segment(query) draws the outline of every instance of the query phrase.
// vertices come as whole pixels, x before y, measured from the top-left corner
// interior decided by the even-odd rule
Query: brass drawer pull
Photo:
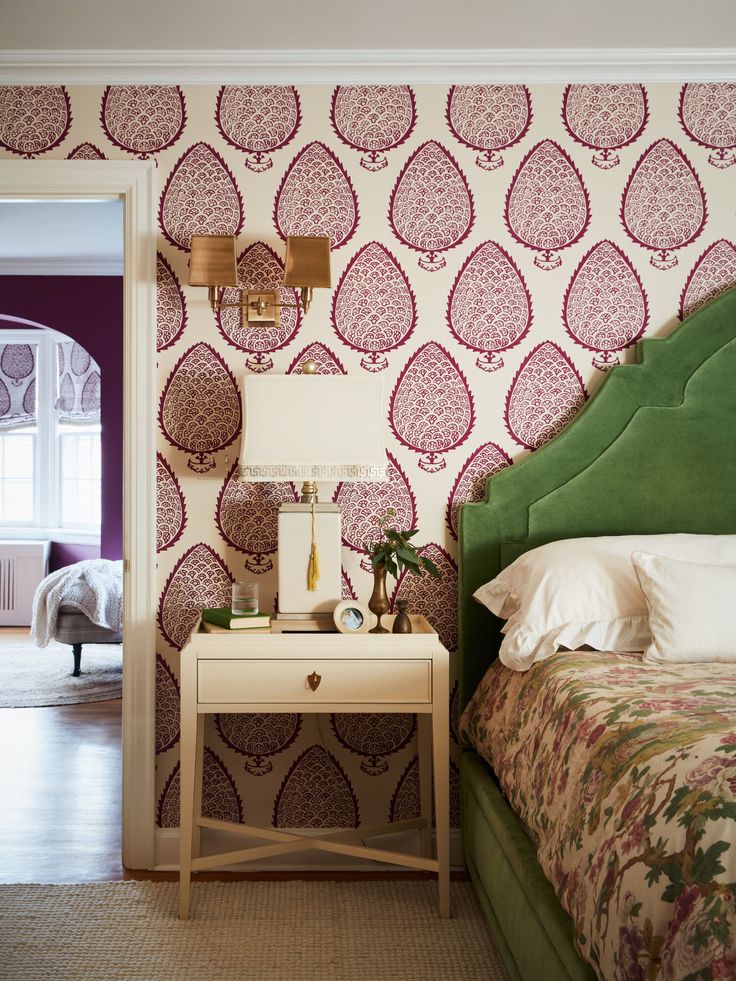
[[[307,676],[307,681],[311,690],[316,691],[319,686],[322,679],[320,675],[315,672],[311,672],[313,673]]]

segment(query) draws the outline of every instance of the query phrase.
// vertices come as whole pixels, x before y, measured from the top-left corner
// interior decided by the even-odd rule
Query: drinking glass
[[[234,582],[232,585],[231,604],[231,611],[233,615],[249,615],[258,614],[259,610],[259,597],[258,584],[250,582]]]

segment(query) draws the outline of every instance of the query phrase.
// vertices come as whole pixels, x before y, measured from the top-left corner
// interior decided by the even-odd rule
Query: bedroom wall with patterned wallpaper
[[[277,503],[295,493],[289,485],[238,485],[231,480],[239,446],[240,412],[236,383],[242,372],[295,372],[307,354],[316,358],[323,372],[378,372],[383,379],[391,482],[337,493],[344,511],[344,594],[368,599],[371,581],[358,552],[380,511],[392,504],[405,524],[416,520],[429,554],[444,572],[442,582],[404,580],[394,590],[436,623],[447,646],[456,648],[456,505],[481,495],[485,477],[541,445],[575,415],[610,366],[630,358],[630,344],[643,334],[664,335],[688,312],[736,281],[736,85],[438,87],[163,87],[0,88],[0,142],[6,154],[67,158],[156,158],[160,190],[158,372],[160,390],[158,567],[160,598],[157,681],[158,815],[162,827],[178,824],[178,655],[201,606],[227,603],[231,578],[258,577],[266,609],[274,600]],[[282,826],[344,825],[410,816],[418,806],[414,722],[408,717],[296,716],[214,718],[207,733],[206,808],[214,816]],[[333,243],[334,290],[319,292],[307,317],[285,310],[279,329],[244,328],[237,314],[211,315],[204,291],[187,288],[187,243],[193,231],[238,233],[241,280],[263,287],[278,280],[286,233],[328,233]]]

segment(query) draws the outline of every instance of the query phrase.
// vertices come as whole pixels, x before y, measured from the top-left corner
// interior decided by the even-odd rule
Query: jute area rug
[[[384,881],[203,882],[193,884],[191,918],[185,922],[177,920],[177,883],[168,882],[124,882],[77,885],[0,885],[0,977],[12,981],[237,981],[385,981],[509,981],[468,883],[452,883],[452,919],[440,920],[436,911],[436,885],[430,882]]]
[[[31,640],[0,638],[0,708],[17,708],[75,704],[120,698],[122,693],[122,661],[120,645],[83,645],[81,659],[81,677],[72,677],[73,659],[72,646],[54,643],[43,649],[36,648]]]

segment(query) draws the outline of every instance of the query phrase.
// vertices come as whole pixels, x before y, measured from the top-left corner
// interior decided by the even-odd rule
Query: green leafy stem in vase
[[[410,540],[419,532],[416,528],[402,531],[388,526],[396,516],[396,511],[389,507],[377,521],[381,540],[369,543],[366,550],[374,570],[378,565],[383,564],[387,572],[397,579],[404,569],[416,576],[422,576],[425,572],[434,578],[441,578],[441,574],[437,567],[427,558],[419,553]]]

